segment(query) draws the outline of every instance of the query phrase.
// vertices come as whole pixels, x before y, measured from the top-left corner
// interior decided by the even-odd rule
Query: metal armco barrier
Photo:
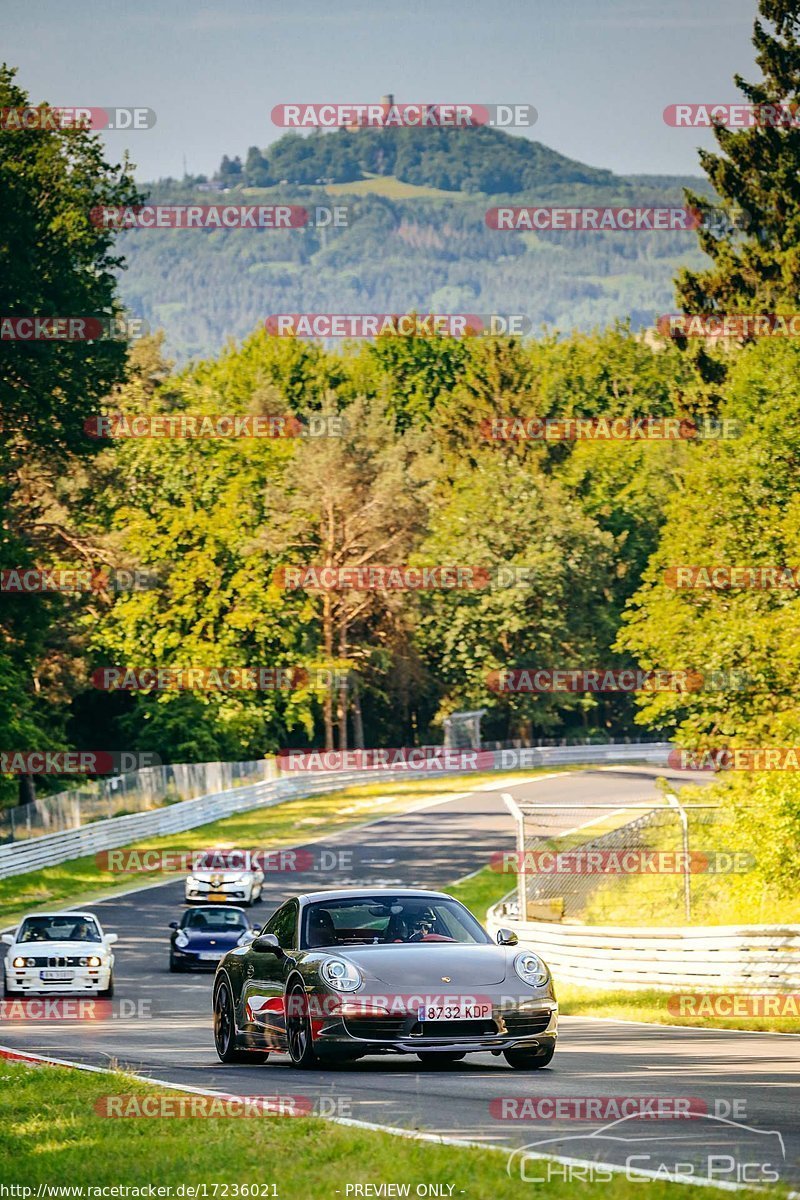
[[[0,846],[0,878],[20,874],[140,841],[144,838],[157,837],[194,828],[233,814],[378,780],[436,778],[446,774],[470,774],[461,767],[453,770],[433,769],[366,769],[359,771],[305,772],[196,798],[153,810],[106,819],[73,829]],[[668,743],[617,744],[527,748],[476,753],[476,770],[508,770],[515,766],[528,769],[552,765],[641,762],[660,765],[673,747]]]
[[[604,989],[752,993],[797,991],[800,987],[800,925],[773,926],[639,927],[616,927],[518,920],[514,905],[505,900],[488,911],[487,927],[494,936],[501,926],[516,931],[522,947],[538,952],[552,970],[555,980]]]

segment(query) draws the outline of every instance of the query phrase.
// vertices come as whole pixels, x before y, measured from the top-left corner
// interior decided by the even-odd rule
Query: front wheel
[[[418,1057],[423,1066],[433,1066],[442,1065],[446,1066],[462,1060],[466,1057],[466,1052],[418,1052]]]
[[[504,1056],[507,1062],[512,1068],[520,1070],[537,1070],[548,1065],[551,1061],[555,1052],[555,1046],[551,1045],[544,1052],[525,1050],[513,1050],[504,1052]]]
[[[268,1052],[253,1052],[240,1049],[236,1042],[233,1002],[229,986],[223,981],[215,993],[214,1002],[214,1017],[213,1022],[215,1046],[219,1059],[226,1063],[235,1063],[250,1062],[259,1063],[267,1060]]]
[[[309,1069],[319,1065],[319,1060],[314,1050],[308,1002],[304,988],[297,984],[287,996],[286,1013],[286,1028],[288,1049],[292,1063],[298,1069]]]

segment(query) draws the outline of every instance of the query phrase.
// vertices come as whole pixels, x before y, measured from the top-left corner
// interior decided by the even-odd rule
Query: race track
[[[800,1178],[800,1123],[797,1104],[800,1037],[697,1030],[564,1016],[552,1066],[536,1073],[514,1072],[502,1058],[477,1054],[447,1069],[422,1069],[416,1057],[373,1057],[327,1071],[296,1072],[285,1057],[272,1057],[266,1065],[223,1066],[213,1048],[210,1007],[212,975],[170,975],[167,969],[168,923],[180,916],[184,884],[180,880],[93,905],[107,931],[118,932],[115,1016],[93,1022],[4,1021],[0,1034],[2,1046],[98,1066],[119,1065],[151,1078],[234,1094],[307,1096],[323,1114],[436,1133],[512,1148],[541,1142],[540,1151],[570,1158],[620,1163],[635,1154],[637,1167],[693,1170],[706,1175],[711,1153],[713,1175],[729,1182],[751,1182],[774,1166],[785,1181]],[[664,770],[643,767],[581,771],[479,791],[326,838],[327,862],[337,860],[335,870],[310,870],[267,876],[264,905],[251,911],[262,922],[288,894],[349,883],[442,887],[487,863],[491,853],[514,848],[513,824],[500,798],[501,789],[544,803],[632,802],[656,797],[653,779]],[[570,1110],[548,1119],[540,1114],[512,1120],[515,1099],[572,1098],[578,1111],[584,1097],[692,1097],[692,1111],[710,1114],[691,1120],[627,1120],[598,1138],[596,1132],[607,1120],[577,1120]],[[574,810],[564,816],[563,829],[589,818]],[[688,781],[683,773],[669,776],[677,787]],[[305,847],[319,861],[322,845]]]

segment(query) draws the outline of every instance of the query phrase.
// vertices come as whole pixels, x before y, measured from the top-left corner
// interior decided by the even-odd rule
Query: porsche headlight
[[[185,948],[189,944],[189,940],[186,934],[181,930],[179,930],[176,935],[175,944],[180,948]]]
[[[524,951],[516,956],[514,960],[514,967],[517,974],[522,981],[532,986],[540,987],[547,983],[549,976],[549,971],[544,963],[537,955],[530,951]]]
[[[330,987],[339,992],[352,992],[358,989],[363,981],[360,973],[352,963],[342,959],[331,958],[324,961],[321,968],[322,977]]]

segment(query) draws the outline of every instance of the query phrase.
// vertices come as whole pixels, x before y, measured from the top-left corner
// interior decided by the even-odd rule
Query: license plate
[[[40,979],[47,980],[65,981],[74,979],[74,972],[69,970],[40,970]]]
[[[203,961],[218,961],[221,955],[211,952],[203,952],[199,954],[199,959]]]
[[[479,1003],[460,1002],[449,1005],[433,1005],[418,1008],[418,1021],[423,1022],[466,1020],[485,1020],[491,1017],[493,1007],[488,1003]]]
[[[226,900],[229,898],[226,892],[216,891],[218,892],[208,892],[208,900]]]

